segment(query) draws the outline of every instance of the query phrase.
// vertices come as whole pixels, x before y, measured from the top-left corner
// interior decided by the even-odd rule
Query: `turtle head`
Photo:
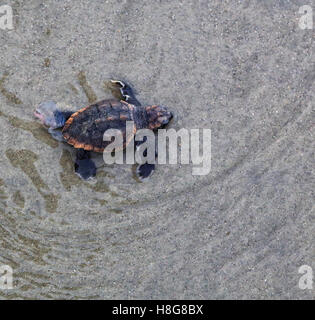
[[[148,106],[145,108],[147,116],[149,129],[153,129],[152,130],[165,127],[170,121],[173,117],[173,114],[169,111],[168,111],[166,107],[153,105],[155,106]]]
[[[39,104],[34,113],[35,117],[39,119],[44,125],[53,129],[60,128],[64,126],[66,120],[64,115],[62,111],[59,110],[57,105],[58,104],[53,101],[47,101],[40,104]]]

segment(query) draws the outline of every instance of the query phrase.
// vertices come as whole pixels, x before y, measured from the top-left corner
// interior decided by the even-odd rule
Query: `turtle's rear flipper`
[[[77,175],[81,178],[85,180],[89,179],[90,178],[95,177],[96,173],[96,168],[95,164],[90,158],[90,152],[86,151],[83,149],[78,149],[77,152],[75,164],[75,171]]]
[[[146,164],[139,165],[136,170],[138,176],[140,180],[144,180],[150,177],[153,173],[155,168],[155,164],[151,164],[145,163]]]
[[[118,80],[111,80],[111,84],[112,83],[120,89],[120,93],[121,93],[123,100],[131,104],[138,106],[140,106],[140,102],[136,99],[132,89],[129,85],[122,81]]]

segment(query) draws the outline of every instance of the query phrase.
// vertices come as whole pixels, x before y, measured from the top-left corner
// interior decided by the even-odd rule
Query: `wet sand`
[[[314,128],[312,111],[314,104],[314,30],[302,30],[298,28],[299,8],[304,1],[144,1],[36,1],[8,1],[14,11],[14,31],[0,30],[0,130],[1,145],[0,168],[0,264],[9,264],[14,270],[14,289],[0,291],[1,299],[299,299],[312,299],[315,291],[299,289],[299,267],[306,264],[314,267]],[[96,158],[99,168],[96,180],[84,182],[73,173],[74,150],[70,146],[54,141],[33,116],[34,107],[42,101],[51,99],[82,107],[95,100],[112,97],[107,83],[110,78],[127,80],[135,89],[138,98],[144,105],[157,104],[168,106],[176,115],[170,127],[176,129],[208,128],[212,130],[212,168],[209,176],[192,176],[192,165],[161,165],[146,184],[137,181],[130,165],[102,165],[102,157]]]

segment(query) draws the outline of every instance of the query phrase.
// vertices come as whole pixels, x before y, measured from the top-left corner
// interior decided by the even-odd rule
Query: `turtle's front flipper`
[[[86,180],[92,177],[95,177],[96,173],[96,167],[94,163],[90,158],[90,152],[83,149],[78,149],[77,152],[75,164],[75,170],[76,174],[80,176],[82,179]]]
[[[138,177],[141,181],[145,180],[150,177],[153,173],[155,169],[155,164],[143,163],[145,164],[138,165],[137,170],[136,168],[136,173]],[[135,141],[137,142],[135,144],[137,151],[141,144],[142,144],[147,141],[147,137],[144,137],[143,141]],[[147,148],[143,153],[144,156],[147,156]],[[156,147],[155,153],[155,157],[157,157],[157,149]]]
[[[134,105],[139,106],[141,105],[139,101],[136,99],[132,89],[129,85],[122,81],[118,80],[111,80],[111,84],[112,83],[120,89],[120,92],[122,96],[123,100],[129,103]]]
[[[55,129],[49,128],[48,131],[55,140],[62,142],[66,142],[66,141],[63,136],[62,133],[62,131]]]
[[[140,180],[142,181],[150,177],[153,173],[155,169],[155,164],[151,164],[145,163],[146,164],[139,165],[136,170],[136,172]]]

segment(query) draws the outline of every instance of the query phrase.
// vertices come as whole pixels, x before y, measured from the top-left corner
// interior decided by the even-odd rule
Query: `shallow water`
[[[268,3],[260,1],[210,1],[147,1],[140,4],[133,1],[53,1],[9,1],[14,10],[14,31],[0,30],[0,132],[1,144],[0,171],[0,263],[13,267],[14,286],[12,290],[0,290],[0,299],[124,299],[128,298],[265,299],[269,298],[312,299],[312,291],[298,289],[298,267],[314,262],[313,148],[312,106],[314,102],[313,30],[300,30],[297,25],[299,1]],[[192,165],[161,165],[147,183],[138,183],[131,165],[104,166],[100,155],[96,160],[99,170],[96,179],[84,183],[73,172],[74,150],[69,146],[55,141],[33,117],[33,110],[38,103],[51,99],[81,107],[96,100],[111,97],[108,82],[110,78],[127,80],[134,88],[142,104],[161,104],[169,107],[176,115],[171,127],[175,129],[211,128],[212,132],[212,168],[209,176],[192,176]]]

